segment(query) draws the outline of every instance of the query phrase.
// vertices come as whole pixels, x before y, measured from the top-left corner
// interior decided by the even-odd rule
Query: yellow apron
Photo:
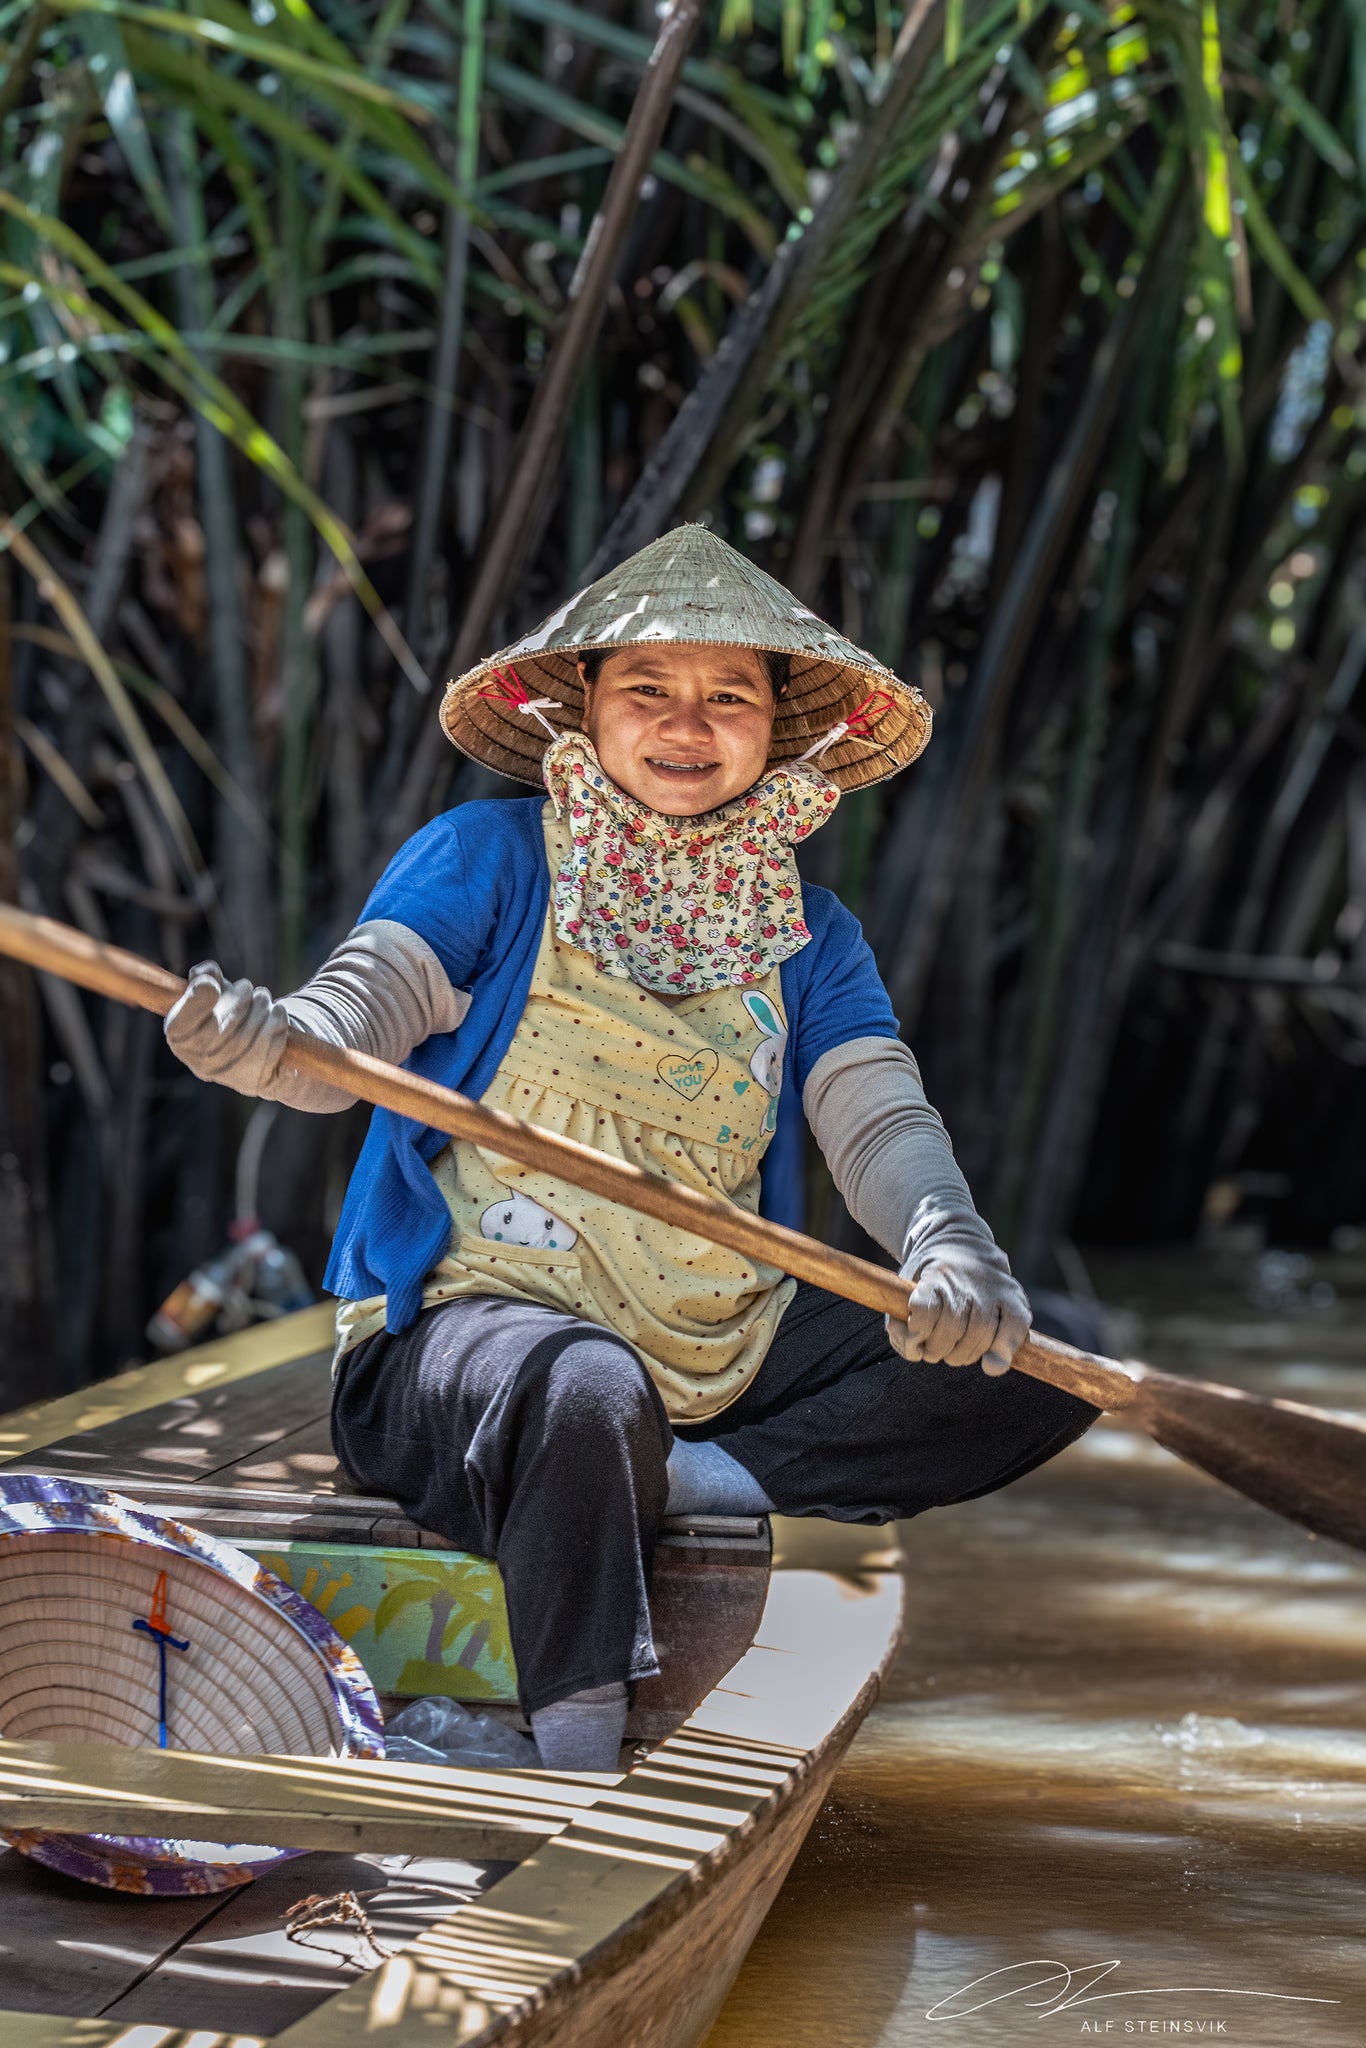
[[[778,967],[757,983],[667,1001],[600,970],[589,955],[559,939],[548,911],[524,1016],[482,1101],[682,1185],[721,1195],[753,1214],[758,1206],[760,1163],[775,1126],[786,1033]],[[453,1141],[431,1164],[453,1218],[450,1253],[427,1275],[422,1306],[469,1295],[495,1295],[542,1302],[619,1333],[641,1354],[673,1420],[708,1418],[733,1401],[760,1365],[796,1284],[776,1271],[483,1149]],[[338,1325],[341,1350],[383,1327],[383,1300],[340,1304]],[[568,850],[566,834],[548,805],[544,836],[553,874]]]

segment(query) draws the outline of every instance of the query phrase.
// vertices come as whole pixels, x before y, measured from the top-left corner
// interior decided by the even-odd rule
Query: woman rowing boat
[[[545,1763],[562,1770],[615,1768],[630,1687],[658,1671],[647,1604],[654,1542],[664,1514],[777,1512],[881,1523],[1002,1487],[1076,1439],[1099,1412],[1083,1400],[1006,1369],[1030,1325],[1030,1307],[959,1173],[857,921],[830,892],[801,883],[794,852],[848,790],[880,781],[915,759],[929,737],[929,707],[902,682],[703,528],[684,527],[650,546],[446,691],[442,723],[461,751],[548,794],[461,805],[413,835],[375,886],[356,927],[302,989],[282,1000],[205,962],[165,1021],[169,1044],[201,1076],[310,1111],[341,1110],[353,1099],[282,1065],[289,1026],[391,1061],[668,1179],[788,1220],[804,1117],[853,1216],[912,1280],[909,1321],[901,1324],[489,1152],[377,1109],[348,1190],[324,1284],[339,1297],[333,1440],[348,1475],[459,1546],[497,1559],[504,1579],[523,1706]]]

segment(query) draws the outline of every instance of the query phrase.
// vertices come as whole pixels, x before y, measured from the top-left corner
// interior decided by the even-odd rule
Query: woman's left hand
[[[962,1366],[981,1362],[984,1371],[994,1376],[1005,1372],[1029,1332],[1032,1317],[1027,1295],[1010,1273],[970,1249],[944,1249],[932,1260],[908,1261],[900,1276],[913,1281],[909,1322],[886,1318],[891,1346],[905,1359]]]

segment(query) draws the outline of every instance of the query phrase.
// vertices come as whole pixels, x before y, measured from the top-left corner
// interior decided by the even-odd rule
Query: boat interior
[[[382,2029],[396,2044],[445,2020],[451,2039],[508,2038],[602,2041],[612,2012],[630,2035],[679,2048],[702,2040],[875,1692],[898,1638],[902,1583],[896,1571],[772,1571],[767,1521],[700,1517],[663,1530],[652,1596],[662,1675],[638,1688],[619,1775],[574,1775],[330,1759],[216,1757],[166,1750],[0,1740],[0,1827],[273,1843],[298,1851],[241,1888],[182,1898],[131,1896],[62,1877],[11,1849],[0,1852],[5,1968],[0,2046],[210,2043],[344,2044]],[[396,1503],[349,1493],[332,1452],[327,1420],[331,1339],[320,1311],[309,1311],[0,1420],[0,1470],[79,1478],[243,1547],[271,1565],[329,1559],[333,1588],[382,1562],[389,1581],[461,1566],[464,1557],[406,1519]],[[516,1724],[515,1688],[498,1676],[496,1614],[465,1645],[470,1703]],[[392,1669],[372,1672],[387,1716],[414,1687]],[[446,1628],[456,1666],[462,1654],[456,1616]]]

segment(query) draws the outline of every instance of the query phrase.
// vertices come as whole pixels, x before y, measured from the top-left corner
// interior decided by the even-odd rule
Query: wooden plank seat
[[[410,1520],[394,1500],[359,1494],[310,1494],[286,1488],[228,1486],[107,1474],[73,1474],[40,1457],[4,1466],[7,1472],[87,1477],[155,1512],[182,1518],[218,1537],[262,1543],[271,1538],[446,1551],[455,1548],[446,1539]],[[667,1518],[659,1540],[673,1549],[706,1552],[709,1563],[725,1560],[733,1553],[737,1561],[756,1551],[767,1557],[766,1517],[705,1515]]]
[[[447,1769],[386,1761],[214,1755],[146,1749],[114,1749],[97,1743],[0,1742],[0,1827],[161,1835],[171,1829],[206,1836],[246,1830],[252,1841],[293,1848],[457,1856],[477,1860],[520,1861],[564,1829],[601,1795],[598,1779],[560,1780],[539,1772]]]

